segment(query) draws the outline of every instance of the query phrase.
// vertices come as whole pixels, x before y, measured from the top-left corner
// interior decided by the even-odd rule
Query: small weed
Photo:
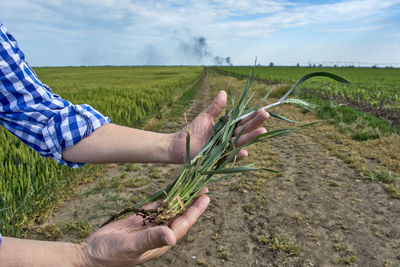
[[[222,236],[218,233],[215,233],[212,237],[212,238],[214,241],[218,241],[221,237]]]
[[[139,202],[144,199],[144,196],[142,195],[134,195],[128,200],[132,203],[135,204]]]
[[[125,165],[125,169],[124,170],[128,172],[131,171],[131,172],[134,171],[138,171],[139,169],[139,168],[136,164],[132,163],[129,163]]]
[[[354,256],[348,256],[343,259],[343,263],[346,263],[344,264],[350,265],[356,262],[356,257]]]
[[[297,213],[293,216],[293,219],[298,223],[300,223],[304,221],[304,218],[301,214]]]
[[[255,217],[256,216],[249,215],[251,214],[245,214],[244,217],[247,221],[253,221]]]
[[[112,179],[112,187],[118,191],[119,192],[123,191],[124,187],[121,182],[121,178],[117,176],[114,176]]]
[[[333,261],[334,264],[345,264],[350,265],[356,262],[356,257],[354,256],[346,256],[348,257],[340,258],[335,258]]]
[[[138,187],[138,184],[135,178],[131,178],[125,182],[125,186],[128,187],[133,188]]]
[[[100,178],[96,187],[97,190],[100,191],[101,191],[106,188],[108,184],[108,180],[105,178]]]
[[[232,190],[237,191],[239,191],[243,188],[244,184],[242,183],[236,183],[238,184],[234,184],[232,187]]]
[[[393,198],[400,199],[400,189],[398,188],[394,185],[386,185],[385,187],[387,191]]]
[[[114,188],[118,188],[121,184],[121,178],[117,176],[113,176],[115,177],[112,177],[112,187]]]
[[[120,176],[121,179],[123,179],[127,177],[127,173],[125,172],[123,172]]]
[[[40,228],[40,233],[42,234],[48,239],[52,240],[56,240],[62,236],[63,232],[60,226],[59,226],[55,224],[47,224],[49,225],[45,225]]]
[[[201,266],[209,266],[209,264],[203,260],[202,259],[198,259],[197,262],[198,265]]]
[[[306,237],[310,239],[310,240],[317,241],[318,241],[319,233],[318,233],[314,231],[309,231],[311,232],[306,233]]]
[[[135,188],[143,186],[148,184],[152,181],[150,179],[143,177],[138,177],[136,178],[131,178],[125,182],[125,185],[126,187]]]
[[[342,243],[337,243],[339,244],[335,244],[334,247],[335,251],[340,252],[345,252],[352,253],[352,252],[347,245]]]
[[[189,234],[186,239],[186,241],[191,242],[193,242],[195,240],[193,236]]]
[[[267,244],[270,238],[269,234],[266,233],[265,235],[264,233],[257,236],[257,241],[260,243],[265,245],[266,244]]]
[[[64,227],[65,229],[65,231],[70,231],[77,230],[81,238],[85,238],[89,236],[91,233],[92,229],[91,224],[87,221],[73,221],[75,222],[66,223]]]
[[[230,252],[227,248],[223,247],[219,247],[219,249],[218,250],[221,256],[224,260],[229,260],[230,256],[231,258],[231,254]]]
[[[295,256],[300,254],[301,250],[301,246],[298,243],[289,241],[286,235],[282,234],[276,234],[270,246],[271,249],[275,251],[283,251],[287,253],[291,256]]]
[[[340,226],[343,230],[348,230],[348,226],[342,222],[343,221],[339,219],[336,223],[336,225]]]
[[[335,239],[336,244],[333,246],[336,252],[338,252],[341,256],[337,258],[336,258],[332,261],[336,264],[348,264],[348,265],[352,264],[356,261],[356,257],[352,255],[354,252],[352,248],[348,245],[344,243],[343,244],[343,239],[339,238]]]
[[[391,262],[388,260],[384,260],[383,264],[384,262],[384,265],[382,266],[387,267],[392,267],[393,266],[392,262]]]
[[[250,211],[255,209],[255,205],[253,203],[249,203],[244,206],[244,207],[247,212],[251,212]]]
[[[369,179],[373,182],[393,183],[397,180],[396,179],[392,174],[391,172],[383,169],[379,169],[381,170],[373,171],[369,174]]]
[[[149,173],[150,171],[149,175],[150,177],[156,179],[160,179],[161,177],[161,175],[156,167],[153,166],[149,168]]]

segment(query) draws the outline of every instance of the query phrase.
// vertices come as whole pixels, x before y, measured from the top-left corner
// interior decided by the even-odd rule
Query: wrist
[[[77,267],[83,267],[94,266],[90,261],[88,256],[86,252],[86,245],[85,243],[81,243],[79,244],[71,244],[71,254],[72,264],[70,265]]]
[[[173,164],[173,163],[177,163],[173,156],[173,152],[172,154],[173,149],[174,141],[176,138],[176,133],[172,133],[168,134],[162,134],[162,136],[160,140],[160,151],[162,151],[162,155],[163,155],[160,161],[164,163]]]
[[[171,134],[169,134],[169,144],[167,154],[168,159],[167,163],[174,164],[182,164],[184,160],[184,155],[180,155],[179,151],[180,151],[177,147],[176,148],[178,140],[182,137],[182,131],[179,132]]]

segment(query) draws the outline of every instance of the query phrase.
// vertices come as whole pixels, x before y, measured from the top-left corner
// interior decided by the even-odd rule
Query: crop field
[[[256,72],[255,77],[261,80],[280,83],[292,84],[305,74],[312,72],[329,72],[343,77],[352,82],[356,86],[349,86],[337,83],[325,78],[317,78],[305,83],[303,91],[309,95],[346,104],[372,114],[388,119],[398,126],[400,126],[400,69],[390,68],[385,69],[379,68],[341,68],[315,67],[311,68],[299,67],[256,67]],[[218,67],[218,71],[247,76],[250,72],[252,67]]]
[[[259,170],[238,175],[209,186],[211,202],[207,210],[185,237],[163,257],[141,266],[400,266],[400,137],[398,128],[389,118],[372,116],[369,110],[383,108],[391,114],[400,107],[398,102],[400,77],[398,69],[284,68],[261,68],[256,68],[257,81],[251,85],[254,98],[250,106],[261,100],[267,91],[271,92],[267,104],[275,102],[301,75],[316,71],[329,71],[344,77],[358,86],[346,87],[320,79],[311,80],[300,93],[299,97],[309,96],[314,92],[312,101],[321,106],[311,112],[294,106],[282,105],[270,110],[303,124],[328,119],[326,122],[311,126],[294,133],[249,147],[249,157],[236,164],[241,165],[250,164],[279,171],[275,174]],[[5,154],[0,154],[2,202],[0,209],[1,231],[12,235],[45,240],[80,242],[101,226],[111,215],[135,204],[172,182],[182,170],[182,165],[139,163],[111,164],[100,167],[87,166],[80,171],[58,166],[49,160],[43,160],[11,136],[1,133],[0,138]],[[103,67],[99,68],[36,68],[39,77],[59,94],[75,103],[88,103],[111,117],[114,122],[125,125],[164,132],[175,132],[185,127],[184,113],[191,120],[208,106],[219,90],[226,89],[229,83],[231,92],[241,91],[248,80],[235,74],[248,75],[251,68],[237,67],[222,68],[168,67]],[[271,116],[263,125],[269,131],[294,125]],[[64,191],[69,198],[59,205],[58,191]],[[368,114],[357,108],[356,103],[368,103]],[[382,87],[380,97],[369,92]],[[13,177],[8,173],[11,168],[14,172]]]
[[[162,117],[162,111],[176,101],[183,92],[195,84],[202,74],[202,67],[177,67],[173,68],[157,67],[72,67],[70,68],[39,68],[35,69],[40,79],[49,86],[57,94],[75,104],[89,104],[111,118],[114,123],[134,127],[140,127],[150,117]],[[42,158],[35,152],[23,144],[1,126],[0,135],[0,231],[4,235],[18,236],[24,233],[24,228],[31,223],[39,215],[48,213],[58,202],[62,192],[73,189],[78,181],[77,176],[86,176],[95,174],[101,166],[91,166],[82,170],[74,170],[70,168],[61,166],[51,160]]]

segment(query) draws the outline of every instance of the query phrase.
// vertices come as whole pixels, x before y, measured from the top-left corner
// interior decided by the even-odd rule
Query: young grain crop
[[[140,127],[151,116],[161,116],[162,109],[172,105],[177,98],[197,81],[202,74],[202,67],[67,67],[63,68],[36,68],[35,70],[42,81],[50,86],[53,91],[74,104],[87,103],[111,118],[114,123],[135,127]],[[0,126],[0,232],[5,235],[18,237],[23,235],[26,227],[30,225],[34,220],[39,220],[42,215],[50,212],[59,201],[62,194],[70,194],[78,184],[79,177],[92,176],[101,169],[100,165],[91,165],[77,170],[62,166],[51,160],[43,158],[38,154],[23,144],[15,137]]]
[[[202,148],[198,154],[192,159],[190,157],[190,131],[186,132],[186,153],[187,157],[180,174],[173,183],[138,204],[133,208],[129,208],[111,217],[104,225],[117,218],[126,212],[137,211],[144,213],[152,220],[159,224],[165,223],[171,218],[184,212],[186,208],[191,202],[207,184],[217,182],[231,177],[236,174],[246,172],[258,170],[274,171],[269,169],[254,167],[254,163],[243,166],[235,167],[235,163],[236,157],[240,150],[246,146],[291,133],[300,127],[292,127],[274,130],[258,136],[245,145],[237,146],[237,142],[244,131],[245,126],[235,138],[232,143],[231,140],[238,122],[248,116],[252,116],[267,98],[269,93],[257,105],[248,109],[248,105],[253,96],[250,93],[250,87],[253,80],[253,72],[248,82],[239,97],[228,90],[228,94],[232,103],[232,108],[227,110],[225,115],[221,117],[214,127],[214,134]],[[312,77],[319,76],[329,77],[340,82],[352,84],[346,80],[333,74],[321,72],[307,74],[303,77],[280,99],[274,103],[261,108],[268,110],[273,107],[283,104],[293,104],[298,105],[304,108],[311,108],[306,102],[298,99],[287,97],[301,84]],[[159,200],[160,206],[157,210],[147,211],[140,210],[145,204]],[[292,121],[276,113],[272,113],[274,117],[287,121]],[[312,125],[312,124],[300,126],[301,127]],[[185,129],[190,129],[187,125]]]

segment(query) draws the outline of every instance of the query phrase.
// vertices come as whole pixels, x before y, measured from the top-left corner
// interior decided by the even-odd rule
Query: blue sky
[[[32,66],[107,65],[153,65],[218,64],[251,65],[257,56],[259,64],[267,64],[273,61],[276,65],[341,64],[370,65],[374,64],[400,66],[400,0],[307,1],[253,0],[176,1],[96,0],[17,0],[1,0],[0,19],[19,42]]]

